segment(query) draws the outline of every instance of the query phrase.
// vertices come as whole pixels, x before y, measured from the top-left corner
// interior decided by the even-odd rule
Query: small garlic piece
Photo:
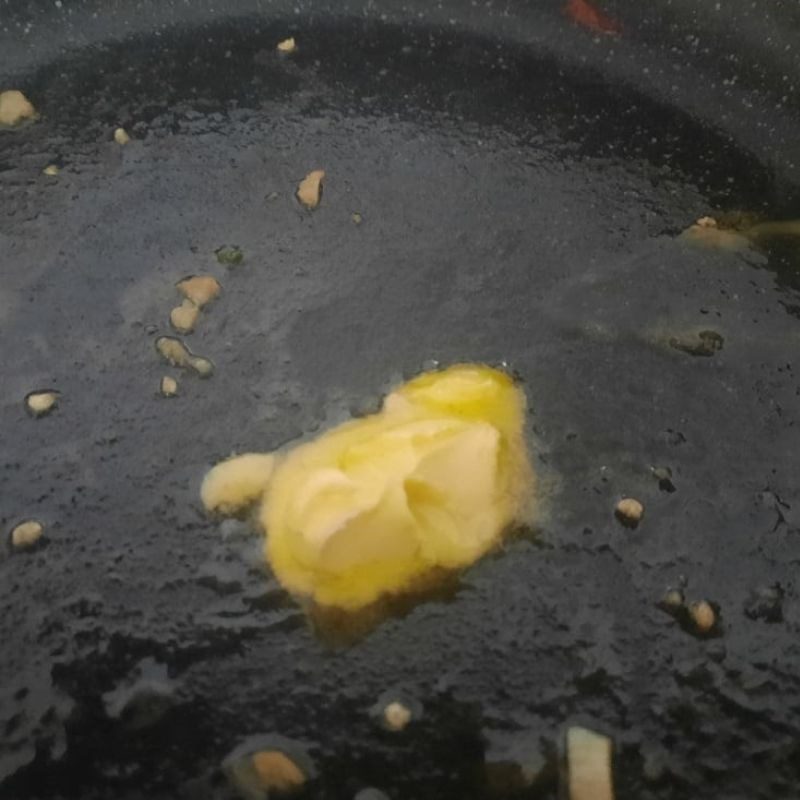
[[[189,366],[196,372],[199,377],[204,378],[210,377],[213,373],[214,369],[214,365],[209,359],[199,356],[192,356],[189,361]]]
[[[325,177],[325,171],[320,169],[311,171],[299,184],[296,194],[297,198],[302,205],[308,209],[316,209],[320,202],[322,191],[322,182]]]
[[[399,701],[390,702],[384,709],[383,714],[383,722],[385,727],[390,731],[397,732],[404,730],[411,721],[412,717],[411,709]]]
[[[260,785],[264,790],[285,793],[299,789],[306,783],[306,778],[303,772],[290,758],[280,751],[267,751],[255,753],[252,757],[252,763]]]
[[[17,90],[0,91],[0,125],[14,126],[25,120],[35,116],[36,112],[33,106],[23,93]]]
[[[265,800],[270,797],[298,792],[304,788],[308,781],[316,777],[316,769],[303,744],[274,734],[252,736],[237,747],[222,761],[222,767],[229,780],[241,797],[250,800]]]
[[[155,346],[157,351],[167,363],[171,365],[194,370],[201,377],[209,377],[213,372],[213,363],[209,360],[200,356],[194,356],[178,338],[163,336],[156,339]]]
[[[290,37],[283,40],[278,43],[277,49],[280,53],[287,54],[294,52],[297,48],[296,42],[294,37]]]
[[[54,164],[50,164],[43,169],[43,174],[52,177],[56,176],[60,173],[60,168]]]
[[[180,306],[173,308],[170,314],[170,322],[173,328],[180,333],[188,334],[192,332],[200,314],[199,308],[190,300],[187,299],[182,302]]]
[[[13,530],[11,534],[11,544],[16,549],[25,549],[30,548],[37,544],[42,537],[44,529],[42,524],[37,521],[31,520],[19,524]]]
[[[566,733],[566,759],[568,790],[567,797],[571,800],[614,800],[612,769],[613,744],[610,738],[581,727],[572,727]]]
[[[198,275],[196,276],[191,276],[180,281],[176,286],[179,292],[192,303],[200,309],[215,299],[220,293],[222,287],[214,277],[207,275]]]
[[[639,501],[633,498],[624,498],[617,503],[615,510],[615,514],[620,522],[627,527],[635,528],[642,519],[644,512],[644,507]]]
[[[180,340],[173,337],[162,336],[158,338],[155,343],[156,348],[159,353],[166,361],[174,366],[184,367],[189,366],[190,353]]]
[[[671,588],[665,593],[660,604],[663,609],[672,614],[676,614],[683,609],[685,600],[683,592],[679,589]]]
[[[689,607],[689,614],[693,624],[698,633],[703,634],[707,634],[715,627],[717,620],[716,614],[711,604],[707,600],[703,600],[693,603]]]
[[[57,405],[59,393],[54,391],[39,391],[29,393],[25,399],[26,406],[30,414],[35,417],[40,417],[46,415]]]
[[[130,137],[124,128],[120,127],[115,129],[113,136],[115,142],[120,145],[124,145],[130,142]]]
[[[178,391],[178,383],[172,376],[165,376],[161,378],[160,387],[161,394],[165,397],[170,398],[176,396]]]

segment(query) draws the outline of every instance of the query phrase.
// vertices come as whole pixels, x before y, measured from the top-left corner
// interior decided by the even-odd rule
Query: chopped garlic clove
[[[191,356],[188,350],[181,341],[173,337],[162,336],[158,338],[155,343],[156,348],[160,355],[169,363],[174,366],[183,367],[188,367]]]
[[[684,593],[679,589],[673,588],[666,591],[660,603],[661,608],[671,614],[676,615],[683,610],[685,602]]]
[[[120,127],[115,129],[113,136],[115,142],[120,145],[124,145],[130,142],[130,137],[124,128]]]
[[[211,361],[203,357],[193,355],[179,339],[168,336],[163,336],[156,339],[155,346],[157,351],[168,364],[195,371],[199,377],[208,377],[213,373],[214,367]]]
[[[296,194],[298,200],[306,209],[313,209],[317,208],[321,200],[322,188],[322,182],[325,177],[325,170],[314,170],[307,175],[299,184]]]
[[[422,718],[423,714],[423,706],[416,698],[401,689],[389,689],[381,694],[374,705],[369,710],[370,717],[384,730],[395,732],[400,732],[406,729],[409,724]]]
[[[201,378],[209,378],[213,373],[214,369],[214,365],[209,359],[199,356],[192,356],[189,361],[189,365],[196,373]]]
[[[51,412],[56,406],[58,402],[59,393],[54,391],[36,391],[28,394],[25,399],[26,406],[29,413],[35,417],[41,417]]]
[[[294,52],[297,48],[296,42],[294,37],[290,37],[283,40],[278,43],[277,49],[280,53],[287,54]]]
[[[404,730],[412,720],[412,713],[410,709],[399,701],[395,701],[388,704],[383,711],[383,723],[385,728],[393,732],[398,732]]]
[[[190,300],[187,299],[182,302],[180,306],[173,308],[170,314],[170,322],[173,328],[180,333],[187,334],[192,332],[198,319],[200,312],[199,308]]]
[[[12,530],[11,537],[11,544],[14,549],[28,549],[34,547],[41,539],[43,535],[44,529],[43,525],[37,521],[31,520],[19,524]]]
[[[613,744],[610,738],[581,727],[572,727],[566,733],[566,759],[568,794],[569,800],[614,800],[612,769]]]
[[[252,758],[254,767],[260,786],[265,790],[285,793],[299,789],[305,784],[306,778],[302,771],[292,760],[280,751],[265,751],[254,754]]]
[[[710,633],[714,628],[717,622],[717,618],[716,613],[712,605],[707,600],[703,600],[693,603],[689,607],[689,615],[693,625],[697,632],[703,635]]]
[[[178,384],[176,380],[168,375],[161,378],[160,387],[160,391],[163,396],[169,398],[176,396],[178,392]]]
[[[316,770],[303,744],[277,735],[262,735],[252,737],[241,744],[224,759],[222,766],[229,780],[245,800],[266,800],[274,794],[288,794],[302,790],[308,782],[316,776]]]
[[[615,510],[615,514],[620,522],[627,527],[635,528],[642,519],[644,512],[644,507],[639,501],[633,498],[623,498],[617,504]]]
[[[196,276],[191,276],[179,282],[176,287],[183,296],[200,309],[215,299],[220,293],[222,287],[214,277],[206,275],[198,275]]]
[[[43,174],[50,177],[54,177],[58,175],[61,169],[55,164],[50,164],[43,169]]]
[[[0,91],[0,125],[13,126],[17,125],[26,120],[36,116],[36,112],[34,107],[23,93],[17,90]]]

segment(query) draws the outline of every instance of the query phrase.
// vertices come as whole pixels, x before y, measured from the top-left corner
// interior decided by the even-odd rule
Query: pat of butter
[[[519,519],[533,483],[523,435],[525,396],[506,373],[479,365],[459,365],[440,372],[425,373],[389,394],[378,414],[345,423],[279,457],[266,486],[260,518],[267,533],[266,554],[277,577],[286,588],[321,605],[354,610],[373,603],[383,595],[402,592],[437,569],[455,570],[469,565],[492,548],[509,525]],[[260,479],[250,476],[250,467],[236,459],[213,469],[206,481],[214,501],[203,499],[207,506],[233,508],[257,492]],[[218,469],[225,479],[213,476]]]

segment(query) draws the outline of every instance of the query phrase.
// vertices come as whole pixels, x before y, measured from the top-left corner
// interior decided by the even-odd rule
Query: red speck
[[[622,30],[619,23],[589,3],[588,0],[568,0],[565,9],[568,16],[576,23],[593,31],[601,33],[618,33]]]

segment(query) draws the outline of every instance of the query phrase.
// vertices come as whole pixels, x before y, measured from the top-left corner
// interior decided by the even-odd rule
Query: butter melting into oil
[[[464,364],[423,374],[390,392],[378,413],[344,423],[285,453],[245,454],[216,465],[206,476],[200,495],[207,510],[231,515],[260,502],[258,518],[266,534],[265,554],[277,578],[288,591],[314,608],[342,614],[357,613],[389,599],[417,592],[467,566],[491,550],[511,526],[529,515],[533,478],[524,437],[525,394],[507,373],[482,365]]]

